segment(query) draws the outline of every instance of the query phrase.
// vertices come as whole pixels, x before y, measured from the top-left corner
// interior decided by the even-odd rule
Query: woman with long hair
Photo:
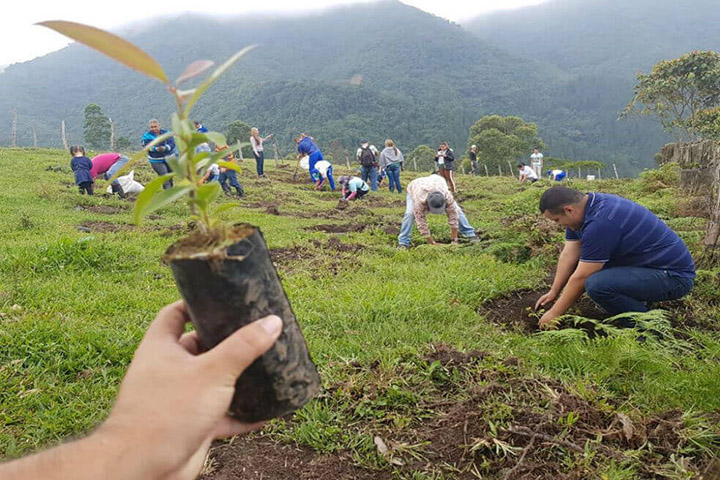
[[[271,138],[274,134],[271,134],[266,137],[261,137],[258,128],[254,127],[251,130],[251,134],[250,141],[256,162],[256,168],[258,177],[265,178],[264,169],[264,152],[263,143]]]

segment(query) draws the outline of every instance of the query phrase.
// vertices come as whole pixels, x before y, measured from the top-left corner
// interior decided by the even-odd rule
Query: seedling
[[[245,224],[230,227],[219,222],[218,214],[237,205],[230,204],[213,207],[222,187],[215,181],[201,186],[197,182],[214,163],[225,169],[238,170],[238,166],[222,159],[231,151],[226,149],[213,153],[196,150],[200,145],[211,142],[221,147],[226,146],[226,138],[218,132],[198,133],[189,119],[193,107],[208,88],[239,59],[255,47],[246,47],[231,57],[194,88],[182,89],[184,83],[207,72],[215,64],[207,59],[190,63],[175,81],[171,82],[162,68],[153,58],[136,46],[119,37],[94,27],[66,21],[50,21],[40,23],[162,83],[170,93],[177,108],[171,119],[172,130],[158,137],[132,158],[116,177],[146,155],[148,150],[172,136],[178,148],[177,157],[168,159],[172,172],[152,180],[137,198],[134,211],[136,224],[145,216],[181,198],[185,198],[198,230],[170,247],[165,256],[173,271],[179,289],[186,303],[201,344],[206,349],[212,348],[242,326],[270,314],[276,314],[284,321],[282,334],[273,347],[249,367],[238,380],[230,411],[241,421],[256,422],[289,413],[307,403],[320,389],[320,380],[315,366],[310,359],[305,342],[259,229]],[[170,189],[161,189],[170,179],[174,184]]]

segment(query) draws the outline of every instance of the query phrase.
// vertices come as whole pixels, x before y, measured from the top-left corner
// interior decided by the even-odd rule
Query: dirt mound
[[[588,387],[581,396],[570,390],[561,381],[523,372],[521,361],[515,357],[496,357],[479,351],[461,352],[446,344],[434,344],[423,357],[408,357],[401,363],[381,366],[377,361],[364,365],[354,362],[348,365],[342,379],[329,386],[321,401],[324,407],[338,414],[328,418],[326,427],[338,430],[338,438],[374,438],[376,458],[365,450],[365,460],[339,445],[336,454],[321,454],[306,448],[272,442],[273,433],[236,440],[229,444],[218,444],[212,453],[203,480],[236,478],[267,479],[388,479],[392,478],[517,479],[574,479],[599,478],[610,462],[633,465],[635,478],[656,478],[656,474],[672,467],[672,456],[683,455],[683,468],[691,473],[713,472],[712,455],[694,446],[691,433],[680,410],[672,410],[650,417],[618,411],[612,401]],[[720,415],[706,415],[701,419],[709,425],[718,425]],[[285,439],[292,430],[295,420],[287,423],[280,430]],[[408,423],[396,424],[393,419],[406,418]],[[304,432],[308,424],[298,426]],[[352,464],[366,465],[367,469]]]
[[[438,362],[445,367],[450,366],[454,366],[465,365],[476,362],[490,355],[486,352],[475,350],[465,353],[458,351],[448,344],[444,343],[430,344],[430,352],[423,358],[429,362]]]
[[[273,215],[279,216],[280,214],[280,212],[277,205],[268,205],[266,209],[266,213]]]
[[[115,223],[103,221],[91,221],[87,220],[89,221],[85,221],[76,227],[77,230],[84,232],[97,232],[101,233],[110,232],[114,233],[120,231],[125,231],[133,229],[135,227],[132,225]]]
[[[367,225],[358,223],[356,224],[321,224],[308,227],[305,229],[312,231],[321,231],[327,233],[342,233],[361,232],[366,229]]]
[[[293,262],[310,259],[315,255],[307,248],[300,246],[288,247],[274,248],[269,250],[272,261],[276,264],[281,266],[285,266]]]
[[[322,480],[344,480],[391,479],[390,473],[369,471],[353,466],[353,459],[348,455],[322,455],[308,448],[278,443],[261,436],[237,438],[231,445],[225,446],[221,442],[211,453],[211,457],[199,479],[204,480]]]

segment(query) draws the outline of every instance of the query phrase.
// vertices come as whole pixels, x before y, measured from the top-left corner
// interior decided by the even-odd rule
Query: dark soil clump
[[[357,223],[359,224],[321,224],[312,226],[307,228],[307,230],[314,231],[321,231],[327,233],[341,233],[362,232],[368,225]]]
[[[448,344],[442,343],[430,345],[430,352],[423,358],[429,362],[438,362],[445,367],[452,366],[460,366],[474,363],[490,355],[486,352],[477,350],[473,350],[465,353],[458,351]]]
[[[77,209],[79,210],[90,211],[95,213],[106,214],[114,214],[125,213],[128,209],[124,207],[119,207],[100,205],[85,206],[79,205]]]
[[[266,209],[266,213],[277,216],[281,214],[280,213],[277,205],[269,205]]]
[[[318,240],[312,240],[312,244],[316,247],[320,249],[324,249],[331,250],[338,252],[347,253],[356,253],[364,249],[365,247],[361,245],[357,244],[350,244],[341,242],[338,237],[332,237],[324,244]]]

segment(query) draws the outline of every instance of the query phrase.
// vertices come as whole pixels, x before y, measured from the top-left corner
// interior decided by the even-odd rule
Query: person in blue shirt
[[[309,172],[311,172],[315,169],[315,164],[319,161],[324,160],[322,153],[312,137],[308,136],[304,133],[301,133],[300,136],[295,139],[297,146],[297,152],[300,157],[308,155],[309,159]],[[310,173],[310,178],[313,183],[315,183],[315,179],[313,178],[312,173]]]
[[[689,293],[694,283],[695,266],[690,253],[680,237],[655,215],[644,207],[627,199],[614,195],[598,193],[585,193],[566,187],[557,186],[544,191],[539,207],[543,215],[566,228],[566,241],[559,258],[556,274],[550,290],[537,301],[535,308],[555,303],[540,319],[540,328],[552,328],[556,318],[566,312],[586,290],[591,299],[612,315],[628,312],[644,312],[648,310],[647,303],[681,298]],[[623,326],[632,327],[635,322],[625,321]]]
[[[176,149],[174,137],[170,137],[157,145],[153,146],[148,152],[148,159],[153,170],[160,176],[173,172],[172,171],[167,160],[176,156]],[[159,137],[167,133],[167,130],[161,129],[159,121],[152,118],[149,122],[149,130],[143,134],[141,141],[143,148]],[[164,190],[173,186],[172,180],[168,180],[163,185]]]
[[[195,148],[195,153],[206,152],[211,152],[211,147],[206,141]],[[209,131],[202,123],[198,121],[193,121],[194,125],[196,129],[196,132],[201,133],[208,133]]]

